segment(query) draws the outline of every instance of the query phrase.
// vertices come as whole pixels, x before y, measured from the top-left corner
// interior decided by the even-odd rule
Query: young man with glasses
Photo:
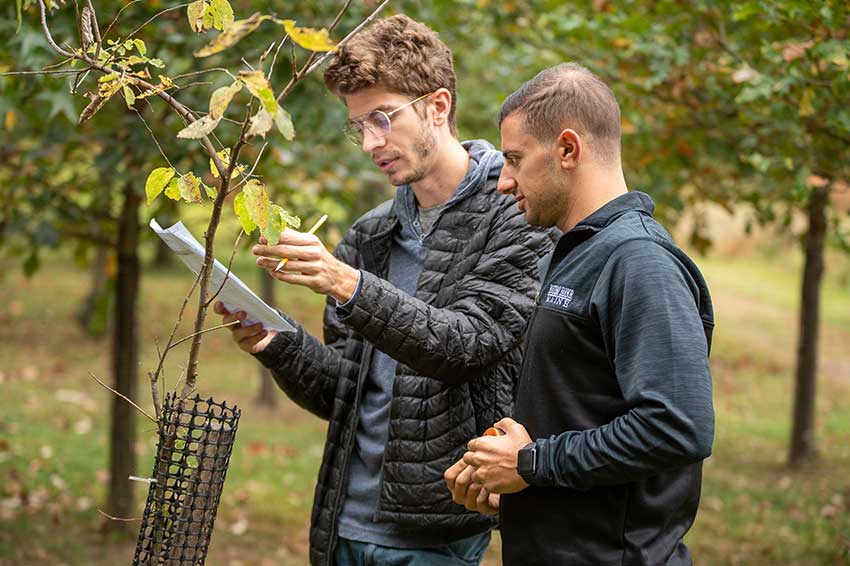
[[[520,344],[537,290],[537,260],[552,248],[548,234],[527,225],[509,197],[499,194],[496,186],[504,158],[483,140],[459,142],[455,120],[455,78],[450,51],[430,29],[401,15],[380,21],[344,46],[325,74],[325,83],[347,106],[350,118],[344,134],[366,152],[397,189],[395,198],[367,213],[352,226],[332,256],[315,236],[286,230],[277,245],[256,245],[257,262],[280,281],[303,285],[328,296],[324,325],[324,345],[304,331],[276,334],[255,326],[233,329],[233,336],[242,349],[253,354],[270,369],[281,388],[300,405],[330,422],[312,513],[310,560],[313,564],[451,565],[480,563],[494,521],[455,504],[444,484],[442,471],[463,454],[468,438],[482,433],[487,425],[511,413],[520,359]],[[227,313],[217,305],[226,322],[245,317],[243,313]],[[276,269],[279,257],[290,258],[281,272]]]

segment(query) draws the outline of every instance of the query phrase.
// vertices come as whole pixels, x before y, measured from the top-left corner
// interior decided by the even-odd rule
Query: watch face
[[[536,470],[536,446],[533,442],[520,449],[517,456],[517,470],[518,474],[524,477],[529,476],[533,476]]]

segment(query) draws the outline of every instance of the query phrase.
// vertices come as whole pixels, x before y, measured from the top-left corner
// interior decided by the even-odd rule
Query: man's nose
[[[514,192],[516,188],[516,183],[515,179],[511,176],[505,174],[504,169],[500,175],[498,180],[497,187],[498,191],[503,194],[510,194]]]
[[[386,142],[386,136],[377,135],[370,130],[370,128],[364,128],[363,133],[363,140],[361,145],[364,152],[370,153],[375,149],[383,146]]]

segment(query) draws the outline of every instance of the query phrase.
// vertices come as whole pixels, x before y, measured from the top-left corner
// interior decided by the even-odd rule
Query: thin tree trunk
[[[269,370],[265,368],[262,364],[258,364],[259,372],[260,386],[256,402],[260,406],[273,407],[277,406],[277,388],[273,378]],[[274,306],[274,288],[275,280],[269,276],[266,271],[260,269],[259,273],[261,278],[260,285],[261,297],[269,306]]]
[[[829,187],[813,188],[808,204],[808,228],[805,244],[805,258],[802,287],[802,297],[800,309],[800,327],[792,428],[789,461],[789,465],[796,466],[817,460],[816,430],[815,428],[816,406],[817,356],[819,330],[820,290],[824,267],[824,251],[826,231],[826,209]]]
[[[124,202],[118,229],[118,269],[116,287],[115,319],[113,328],[112,357],[115,389],[135,401],[138,363],[138,343],[136,313],[136,306],[139,284],[139,263],[138,252],[139,228],[138,213],[141,200],[129,182],[124,188]],[[135,515],[133,490],[127,476],[135,474],[136,458],[134,447],[136,435],[136,410],[118,396],[113,396],[110,443],[110,479],[107,506],[111,515],[118,517],[130,517]],[[120,528],[128,523],[115,521],[108,525],[113,528]]]

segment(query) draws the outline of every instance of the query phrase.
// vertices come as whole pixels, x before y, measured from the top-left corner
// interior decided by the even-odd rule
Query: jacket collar
[[[630,191],[610,201],[586,217],[575,226],[572,230],[590,230],[595,233],[609,225],[620,216],[626,212],[635,211],[653,217],[655,206],[651,197],[645,193],[638,191]]]

